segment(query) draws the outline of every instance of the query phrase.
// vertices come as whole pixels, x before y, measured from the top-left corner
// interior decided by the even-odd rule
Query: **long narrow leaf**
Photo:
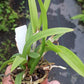
[[[24,72],[22,72],[18,74],[15,79],[15,84],[21,84],[21,83],[23,76]]]
[[[41,57],[38,58],[34,60],[34,59],[29,60],[31,61],[29,62],[33,64],[29,67],[32,67],[29,69],[31,69],[29,74],[32,74],[35,69],[36,66],[41,58]]]
[[[30,46],[33,45],[31,44],[38,40],[48,36],[58,34],[65,33],[73,31],[73,29],[67,28],[63,28],[57,27],[59,28],[54,28],[43,31],[42,31],[38,33],[33,36],[31,36],[33,37],[29,39],[26,43],[23,50],[22,57],[26,58],[26,55],[30,53],[29,48],[30,50]]]
[[[59,40],[59,38],[63,35],[65,34],[63,33],[61,34],[54,35],[49,38],[50,41],[53,42]]]
[[[47,13],[47,11],[48,10],[51,0],[46,0],[44,2],[44,6]]]
[[[58,34],[52,38],[55,40],[58,40],[63,34],[64,36],[63,32],[62,34]]]
[[[47,16],[45,8],[43,4],[42,0],[38,0],[41,10],[42,17],[41,15],[42,19],[43,27],[43,31],[44,30],[48,28]]]
[[[20,57],[20,55],[21,54],[17,53],[15,54],[8,60],[1,65],[0,70],[0,71],[7,65],[13,62],[15,58],[15,57],[19,55]]]
[[[18,56],[22,56],[21,55],[20,53],[17,53],[13,55],[12,56],[10,59],[15,59],[17,55]]]
[[[66,48],[63,46],[58,45],[54,45],[53,43],[48,40],[46,43],[50,48],[50,49],[58,54],[66,63],[78,73],[82,76],[84,77],[84,65],[80,59],[70,50]]]
[[[47,0],[49,1],[45,0],[44,3],[44,5],[46,12],[47,13],[50,3],[51,0]],[[41,12],[39,19],[39,29],[41,27],[42,23],[42,14]]]
[[[32,26],[31,23],[29,23],[26,35],[26,43],[29,39],[30,38],[31,38],[33,34],[32,30]]]
[[[30,12],[31,20],[33,33],[35,33],[37,28],[38,28],[38,15],[37,10],[36,1],[34,0],[28,0]]]
[[[0,72],[5,66],[6,68],[6,65],[13,62],[14,60],[15,59],[11,59],[3,63],[1,67],[0,68]]]
[[[22,56],[17,56],[14,61],[12,65],[11,72],[17,67],[24,61],[25,61],[25,58],[20,57]]]
[[[42,43],[41,47],[42,45],[40,53],[40,57],[34,60],[31,59],[30,61],[32,62],[32,65],[29,66],[31,66],[30,70],[30,74],[32,74],[34,72],[35,68],[42,56],[45,48],[45,39],[43,37],[42,41],[43,39]]]
[[[74,16],[70,19],[80,19],[84,17],[84,14],[80,14],[78,15]]]
[[[31,37],[32,39],[33,33],[32,28],[32,24],[30,23],[29,23],[26,35],[26,43]],[[31,50],[31,45],[30,48]]]

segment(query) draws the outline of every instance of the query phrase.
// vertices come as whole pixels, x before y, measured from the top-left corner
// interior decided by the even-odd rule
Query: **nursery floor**
[[[70,49],[78,55],[78,56],[83,62],[84,64],[84,27],[80,25],[78,25],[78,20],[71,20],[72,15],[73,16],[81,13],[81,9],[76,2],[76,0],[51,0],[51,4],[48,12],[49,28],[54,27],[69,27],[75,29],[75,31],[74,32],[65,34],[64,36],[60,38],[60,44]],[[48,52],[46,56],[45,57],[48,61],[53,62],[57,63],[55,64],[57,65],[61,65],[67,67],[67,70],[56,69],[56,68],[51,71],[49,75],[49,81],[54,80],[58,80],[62,83],[60,84],[83,84],[84,82],[84,78],[80,76],[69,67],[59,56],[56,56],[56,54],[52,52]],[[50,55],[53,54],[52,56]]]

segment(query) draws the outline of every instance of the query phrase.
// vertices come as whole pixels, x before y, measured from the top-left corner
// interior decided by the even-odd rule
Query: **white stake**
[[[22,54],[25,43],[26,34],[27,30],[27,26],[25,25],[18,27],[15,29],[15,38],[17,47],[20,54]]]

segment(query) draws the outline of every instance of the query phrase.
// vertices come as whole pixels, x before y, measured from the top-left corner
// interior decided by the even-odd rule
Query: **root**
[[[62,66],[52,65],[44,67],[43,66],[43,70],[51,70],[53,68],[60,68],[64,70],[68,69],[67,68]]]

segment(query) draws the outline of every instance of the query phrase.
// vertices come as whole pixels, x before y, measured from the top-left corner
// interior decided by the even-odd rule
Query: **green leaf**
[[[63,34],[64,36],[64,33],[60,34],[58,34],[52,38],[55,40],[58,40]]]
[[[81,3],[84,1],[82,0],[76,0]]]
[[[16,56],[16,57],[12,65],[11,72],[17,67],[24,61],[27,59],[25,59],[20,56]]]
[[[32,74],[34,71],[36,66],[41,58],[40,56],[39,58],[35,59],[31,59],[29,63],[33,63],[32,64],[28,66],[32,68],[30,68],[30,73],[28,74]]]
[[[30,40],[28,39],[31,38],[33,34],[32,30],[32,26],[31,23],[29,23],[26,35],[26,41]]]
[[[7,62],[2,63],[1,67],[0,68],[0,72],[5,66],[6,68],[6,65],[14,61],[14,59],[10,59],[10,60],[5,61]]]
[[[21,54],[17,53],[15,54],[8,60],[4,62],[0,68],[0,71],[8,64],[12,63],[14,60],[16,56],[21,56]]]
[[[47,13],[47,11],[48,10],[51,0],[46,0],[44,2],[44,6]]]
[[[77,19],[84,18],[84,14],[80,14],[78,15],[74,16],[70,19]]]
[[[12,11],[12,12],[8,18],[10,20],[12,20],[12,22],[16,22],[15,21],[14,18],[17,19],[19,18],[17,13],[14,11]],[[14,20],[14,21],[13,21],[13,20]]]
[[[6,9],[7,14],[9,14],[11,11],[8,9]]]
[[[49,39],[51,42],[58,41],[61,36],[65,34],[63,33],[55,35],[54,35],[50,37],[49,38]]]
[[[15,79],[15,84],[21,84],[21,83],[23,76],[24,72],[22,72],[18,74]]]
[[[49,1],[45,0],[44,3],[44,5],[46,13],[47,13],[50,3],[51,0],[47,0]],[[42,23],[42,14],[41,12],[39,19],[39,29],[41,27]]]
[[[38,15],[37,10],[36,1],[34,0],[28,0],[30,12],[31,20],[33,33],[35,33],[38,27]]]
[[[43,31],[42,31],[38,33],[33,36],[31,36],[33,37],[29,39],[29,40],[25,45],[23,51],[22,56],[26,58],[26,55],[29,54],[29,49],[33,42],[34,42],[42,38],[52,35],[64,33],[68,32],[73,31],[73,29],[67,28],[54,28],[50,29],[47,30]],[[32,74],[35,68],[35,67],[38,63],[44,50],[43,48],[41,53],[40,51],[40,57],[35,60],[32,62],[32,66],[30,67],[32,67],[30,71],[30,74]],[[44,46],[44,45],[43,44],[43,46]]]
[[[0,82],[0,84],[2,84],[2,82]]]
[[[32,38],[33,34],[32,30],[32,26],[30,22],[29,24],[26,35],[26,42],[30,39],[28,38]],[[30,48],[31,50],[31,45]]]
[[[42,13],[41,17],[42,17],[43,29],[44,30],[48,29],[48,27],[47,16],[45,8],[43,4],[42,0],[38,0],[41,10],[41,15]]]
[[[30,52],[29,57],[36,59],[37,58],[41,55],[35,52]]]
[[[11,56],[13,57],[9,58],[12,59],[14,58],[15,60],[16,56],[21,56],[21,54],[17,53]]]
[[[9,31],[7,27],[6,29],[6,26],[4,24],[0,24],[0,32],[2,30],[8,32]]]
[[[58,34],[65,33],[73,31],[73,29],[69,28],[62,28],[58,27],[56,28],[48,29],[44,31],[42,31],[38,33],[33,36],[31,36],[33,37],[29,39],[26,43],[23,50],[22,57],[26,58],[27,54],[31,53],[30,52],[30,48],[32,44],[33,43],[38,40],[48,36]]]
[[[84,17],[82,17],[81,16],[80,21],[84,22]]]
[[[50,49],[58,54],[69,66],[82,76],[84,77],[84,65],[80,59],[70,50],[66,48],[63,46],[58,45],[54,45],[53,43],[48,40],[46,43],[50,48]]]
[[[34,52],[35,52],[39,53],[41,49],[41,45],[43,44],[41,44],[36,47]]]
[[[42,42],[40,54],[40,57],[35,60],[31,59],[30,62],[32,62],[32,65],[29,66],[31,66],[30,70],[30,74],[32,74],[34,72],[35,68],[42,56],[45,48],[45,39],[43,37]]]

